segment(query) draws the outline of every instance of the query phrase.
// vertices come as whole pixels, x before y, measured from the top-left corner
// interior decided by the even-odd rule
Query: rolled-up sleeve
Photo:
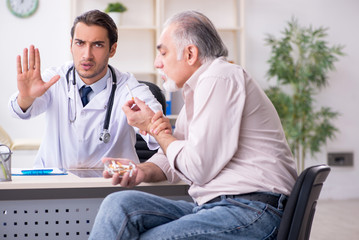
[[[170,166],[166,156],[160,148],[159,150],[154,156],[150,158],[147,162],[151,162],[157,165],[162,170],[166,177],[168,182],[172,183],[176,183],[180,181],[182,179],[171,166]],[[184,179],[184,181],[190,184],[190,182],[189,182]]]

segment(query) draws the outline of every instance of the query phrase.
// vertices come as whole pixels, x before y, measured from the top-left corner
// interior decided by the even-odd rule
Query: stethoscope
[[[108,129],[109,129],[109,124],[111,116],[115,94],[117,81],[116,75],[114,72],[113,68],[109,65],[108,66],[111,72],[112,78],[112,86],[111,93],[109,97],[107,105],[107,109],[103,129],[99,137],[99,140],[105,142],[103,143],[108,143],[110,140],[111,136]],[[73,79],[72,81],[74,96],[75,112],[74,117],[72,120],[69,112],[69,117],[70,123],[74,123],[76,119],[77,110],[76,103],[76,97],[75,93],[76,87],[76,76],[74,68],[74,66],[71,66],[67,72],[66,75],[67,84],[68,88],[68,92],[70,92],[70,90],[69,75],[72,70],[73,74]],[[69,109],[71,109],[70,98],[69,99]]]

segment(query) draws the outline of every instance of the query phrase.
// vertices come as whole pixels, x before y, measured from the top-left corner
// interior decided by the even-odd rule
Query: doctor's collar
[[[94,83],[90,85],[89,85],[95,94],[99,93],[107,87],[107,79],[111,77],[110,70],[111,69],[107,68],[107,71],[104,77]],[[76,80],[77,80],[76,82],[78,89],[81,89],[81,87],[86,86],[88,86],[82,80],[78,74],[77,70],[76,72],[75,70]]]

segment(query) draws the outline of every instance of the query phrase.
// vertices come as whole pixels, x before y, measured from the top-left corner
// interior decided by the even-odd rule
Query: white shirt
[[[43,81],[48,81],[57,74],[61,76],[60,80],[55,84],[42,96],[36,99],[30,108],[24,113],[17,103],[17,92],[10,99],[9,106],[10,110],[15,117],[24,119],[31,118],[46,112],[46,126],[45,135],[35,160],[34,167],[57,167],[66,169],[83,168],[104,168],[100,158],[107,157],[118,157],[130,159],[136,162],[139,162],[134,146],[136,141],[135,129],[128,125],[126,116],[122,110],[122,107],[131,97],[125,85],[128,84],[134,96],[145,101],[151,108],[155,112],[162,110],[161,104],[156,100],[147,86],[139,83],[132,74],[115,71],[117,78],[117,87],[114,99],[109,128],[111,138],[109,142],[105,143],[99,140],[99,136],[103,130],[107,105],[112,86],[112,79],[110,71],[106,74],[106,88],[94,95],[88,104],[83,108],[77,85],[74,87],[72,83],[73,77],[72,71],[69,75],[69,84],[67,83],[66,76],[67,71],[73,65],[72,62],[59,67],[46,70],[42,75]],[[152,137],[144,137],[147,142],[150,149],[157,149],[158,145]],[[76,114],[76,120],[72,123],[69,121],[74,119]],[[77,82],[81,80],[77,77]]]
[[[201,66],[184,85],[183,89],[184,105],[177,119],[174,135],[178,140],[171,143],[167,149],[167,157],[161,152],[157,153],[149,160],[161,168],[170,182],[176,182],[180,178],[190,184],[189,193],[198,204],[202,204],[220,195],[233,195],[261,191],[267,191],[289,195],[297,177],[296,166],[282,128],[280,120],[274,107],[263,91],[247,74],[240,66],[229,63],[222,57]]]

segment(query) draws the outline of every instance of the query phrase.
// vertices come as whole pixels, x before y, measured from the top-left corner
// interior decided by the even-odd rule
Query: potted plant
[[[267,74],[269,79],[275,78],[278,86],[273,86],[266,90],[266,93],[273,103],[277,110],[294,157],[297,163],[298,172],[301,172],[305,167],[305,158],[309,152],[313,155],[320,151],[321,146],[325,144],[328,139],[332,139],[338,130],[332,123],[332,120],[337,117],[339,113],[330,109],[329,107],[323,107],[319,108],[315,103],[315,95],[323,88],[328,85],[327,73],[334,68],[334,64],[338,59],[337,57],[343,55],[342,48],[344,47],[339,45],[329,46],[325,40],[327,28],[322,27],[315,29],[311,27],[300,27],[297,20],[293,18],[283,32],[283,37],[278,39],[271,35],[267,35],[266,42],[271,48],[271,54],[268,62],[270,66]]]
[[[110,18],[111,16],[112,18],[116,24],[121,24],[122,14],[122,13],[127,11],[127,7],[121,3],[120,2],[116,2],[114,3],[109,3],[104,11],[109,14]]]

